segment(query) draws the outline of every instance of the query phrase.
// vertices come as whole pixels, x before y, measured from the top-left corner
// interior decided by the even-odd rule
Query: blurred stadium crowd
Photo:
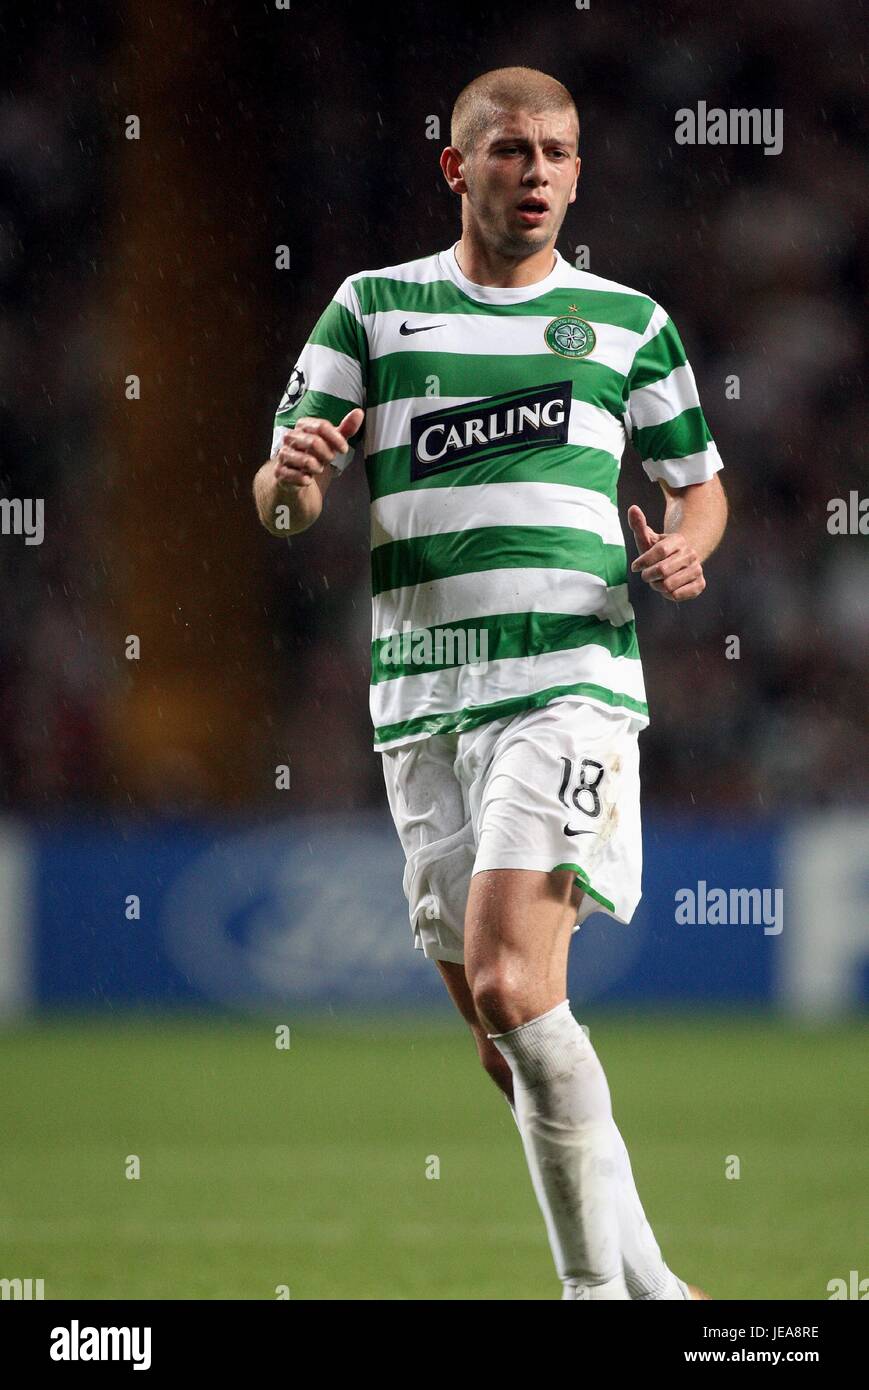
[[[44,544],[29,547],[20,536],[0,535],[0,583],[4,597],[0,634],[0,805],[43,810],[98,799],[104,788],[101,740],[104,704],[109,693],[97,624],[90,618],[102,579],[92,569],[91,548],[101,402],[96,299],[108,178],[105,115],[93,100],[112,34],[98,5],[86,25],[71,13],[49,25],[40,25],[38,13],[13,5],[4,9],[0,50],[0,498],[44,498],[46,522]]]
[[[273,409],[313,321],[347,273],[428,253],[456,239],[458,211],[435,166],[457,89],[479,71],[519,61],[553,72],[574,91],[583,123],[581,187],[558,244],[565,257],[588,245],[591,271],[647,291],[671,313],[681,332],[723,460],[732,516],[726,541],[707,566],[708,588],[701,601],[677,608],[636,584],[632,587],[653,723],[642,739],[645,800],[685,811],[771,813],[866,799],[867,539],[827,532],[828,501],[869,490],[861,457],[869,425],[860,374],[867,297],[869,194],[856,133],[864,72],[850,9],[796,1],[781,12],[758,2],[730,8],[678,3],[661,16],[618,5],[577,12],[550,5],[498,28],[482,16],[457,25],[450,46],[407,12],[394,35],[330,101],[309,99],[315,78],[307,74],[250,151],[261,163],[274,241],[289,240],[309,274],[289,297],[278,275],[264,294],[261,416],[248,422],[251,476],[267,454]],[[112,226],[112,159],[105,106],[89,98],[118,38],[112,26],[62,18],[45,35],[23,29],[2,45],[0,107],[0,497],[46,497],[46,540],[40,549],[0,537],[0,576],[6,597],[0,636],[0,804],[35,813],[111,802],[103,735],[115,685],[101,639],[100,616],[112,578],[99,567],[99,508],[84,502],[105,481],[99,450],[102,401],[97,334],[112,331],[95,306],[102,254]],[[371,751],[366,684],[370,634],[365,478],[358,462],[332,491],[323,522],[287,547],[262,535],[265,556],[254,601],[268,612],[275,691],[269,718],[308,731],[294,746],[294,788],[302,805],[323,809],[381,803],[380,762]],[[703,100],[715,106],[783,108],[785,143],[776,157],[757,147],[679,147],[673,139],[675,111]],[[251,39],[250,84],[260,83],[298,52],[300,61],[363,41],[363,10],[324,8],[314,36],[295,34],[269,56]],[[629,451],[622,472],[621,509],[636,500],[656,526],[662,500]],[[291,189],[302,183],[320,192],[329,234],[309,215],[297,231]],[[441,142],[424,138],[429,113],[441,115]],[[245,496],[236,510],[239,527],[255,524]],[[730,636],[739,637],[739,659],[724,654]],[[739,399],[727,399],[725,383],[739,379]]]

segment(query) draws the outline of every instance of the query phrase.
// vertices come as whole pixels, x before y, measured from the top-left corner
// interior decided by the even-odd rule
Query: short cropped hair
[[[451,120],[451,143],[466,155],[471,153],[481,138],[494,122],[499,112],[521,109],[536,113],[569,111],[574,119],[579,140],[579,116],[572,96],[563,84],[539,70],[523,67],[508,67],[490,71],[476,78],[461,91],[454,105]]]

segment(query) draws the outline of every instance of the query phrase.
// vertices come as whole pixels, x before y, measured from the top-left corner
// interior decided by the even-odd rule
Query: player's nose
[[[528,162],[522,178],[523,185],[529,185],[533,187],[541,187],[548,184],[548,173],[543,149],[539,147],[533,150]]]

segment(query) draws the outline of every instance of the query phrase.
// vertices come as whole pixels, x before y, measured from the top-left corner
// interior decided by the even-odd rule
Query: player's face
[[[467,192],[466,211],[482,238],[499,254],[525,256],[541,250],[557,236],[569,204],[575,200],[580,161],[577,155],[577,129],[569,112],[535,115],[523,111],[503,112],[478,143],[463,168]]]

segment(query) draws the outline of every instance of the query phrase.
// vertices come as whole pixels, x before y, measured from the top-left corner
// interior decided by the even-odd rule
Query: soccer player
[[[518,66],[482,74],[459,94],[440,168],[463,209],[461,238],[452,248],[408,263],[351,275],[340,286],[299,357],[275,417],[271,457],[256,474],[254,493],[260,521],[275,536],[301,533],[319,518],[330,485],[362,448],[371,497],[373,620],[371,709],[390,807],[407,859],[404,882],[415,946],[433,960],[475,1039],[481,1062],[512,1104],[565,1300],[672,1300],[707,1296],[677,1278],[666,1264],[643,1212],[599,1057],[565,997],[570,935],[593,910],[628,924],[641,894],[638,732],[649,723],[616,496],[620,461],[628,437],[666,498],[660,531],[635,504],[626,514],[639,552],[631,568],[664,599],[681,604],[705,590],[703,564],[720,540],[727,519],[719,457],[700,407],[694,377],[673,321],[649,296],[573,267],[554,247],[577,186],[579,125],[575,102],[559,81]]]

